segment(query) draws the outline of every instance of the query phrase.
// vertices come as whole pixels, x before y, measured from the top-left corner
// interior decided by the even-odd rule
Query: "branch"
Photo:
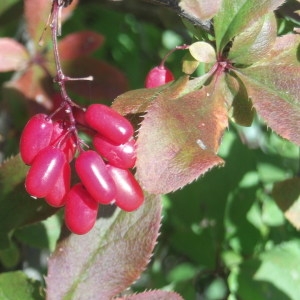
[[[184,11],[183,11],[179,5],[179,0],[142,0],[142,1],[157,5],[164,6],[173,11],[181,17],[185,18],[186,19],[191,22],[194,26],[196,26],[200,27],[206,31],[212,33],[212,24],[210,20],[201,20],[192,16]]]

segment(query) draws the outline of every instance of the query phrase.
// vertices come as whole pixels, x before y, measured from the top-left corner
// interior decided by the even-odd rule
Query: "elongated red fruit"
[[[108,204],[112,202],[115,196],[116,191],[116,187],[114,182],[107,170],[104,162],[97,152],[92,150],[87,150],[89,151],[82,152],[78,157],[75,162],[75,168],[77,173],[83,184],[87,190],[96,201],[102,204]]]
[[[175,79],[172,73],[169,69],[164,66],[157,66],[150,70],[146,77],[145,82],[145,87],[148,88],[154,88],[165,84]]]
[[[92,197],[80,182],[72,187],[66,196],[65,213],[65,223],[69,230],[74,233],[80,235],[85,234],[91,230],[96,222],[99,205]]]
[[[121,169],[107,164],[107,168],[109,172],[116,184],[116,189],[115,204],[123,210],[129,212],[133,211],[137,209],[141,206],[144,201],[144,195],[142,190],[139,184],[135,178],[129,170]]]
[[[131,124],[127,119],[111,108],[105,105],[101,104],[91,104],[87,109],[85,114],[85,118],[86,122],[91,128],[95,130],[103,136],[118,145],[122,144],[127,142],[133,134],[134,130]]]
[[[136,159],[135,141],[132,137],[129,141],[125,143],[120,145],[116,145],[112,143],[108,140],[101,136],[102,135],[97,134],[93,139],[93,144],[98,153],[106,159],[110,164],[119,168],[127,169],[134,167]]]
[[[48,194],[46,195],[45,200],[48,204],[54,207],[60,207],[64,206],[65,202],[65,197],[69,190],[70,190],[71,174],[71,169],[69,163],[65,163],[59,176],[57,179],[55,184]]]
[[[54,186],[57,180],[61,173],[66,160],[64,153],[60,149],[49,146],[39,152],[39,153],[35,158],[30,169],[29,170],[25,182],[25,187],[27,191],[31,196],[39,198],[43,198],[48,195],[51,190]]]
[[[47,115],[43,114],[36,114],[29,120],[25,126],[21,135],[20,142],[20,151],[21,157],[25,164],[30,165],[33,161],[36,156],[39,152],[50,144],[52,134],[53,130],[53,125],[52,120],[47,118]]]

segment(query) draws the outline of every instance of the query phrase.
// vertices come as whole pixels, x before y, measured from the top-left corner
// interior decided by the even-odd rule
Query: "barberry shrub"
[[[183,299],[299,299],[300,289],[298,262],[300,258],[299,219],[299,124],[300,83],[298,11],[297,2],[280,0],[152,1],[148,4],[130,5],[131,1],[117,3],[69,0],[15,0],[0,4],[0,18],[3,22],[2,36],[15,36],[0,38],[0,66],[3,95],[0,117],[1,164],[0,169],[0,289],[7,299]],[[50,251],[47,263],[34,270],[39,279],[32,280],[28,272],[32,248]],[[147,20],[168,25],[166,30],[143,22],[143,11],[147,11]],[[136,16],[117,11],[114,6],[125,10],[132,9]],[[164,22],[159,22],[160,13],[165,5],[171,10],[164,11]],[[177,19],[169,23],[178,14],[182,19],[182,27]],[[156,252],[149,264],[156,243]],[[13,11],[15,19],[8,18]],[[163,225],[158,239],[161,220]]]

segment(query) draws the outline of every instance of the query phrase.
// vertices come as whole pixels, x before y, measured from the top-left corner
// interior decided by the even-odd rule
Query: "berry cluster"
[[[37,114],[28,121],[22,133],[20,143],[20,152],[22,160],[30,167],[25,182],[25,188],[30,195],[35,198],[44,198],[49,205],[56,207],[65,206],[65,222],[70,231],[80,235],[86,233],[94,226],[100,204],[114,204],[126,211],[134,211],[143,203],[144,197],[142,189],[129,169],[135,166],[135,144],[133,127],[129,121],[111,108],[101,104],[92,104],[84,111],[74,107],[73,113],[76,123],[70,122],[64,118],[58,120],[44,114]],[[92,138],[93,148],[85,151],[83,142],[78,136],[77,127],[81,126]],[[71,187],[71,163],[74,157],[74,167],[80,181]]]

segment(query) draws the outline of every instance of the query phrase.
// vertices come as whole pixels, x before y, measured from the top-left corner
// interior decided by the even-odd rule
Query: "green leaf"
[[[200,41],[194,43],[189,46],[189,50],[191,54],[197,61],[207,63],[215,63],[216,61],[216,56],[215,49],[208,43]]]
[[[41,294],[41,286],[40,282],[29,279],[23,272],[18,271],[14,272],[1,273],[0,277],[0,299],[11,300],[41,300],[45,298]]]
[[[42,199],[36,200],[32,199],[26,192],[24,186],[24,181],[28,168],[21,160],[19,154],[17,156],[6,161],[0,167],[0,223],[0,249],[4,249],[9,247],[9,242],[8,237],[13,229],[17,228],[23,225],[33,223],[42,220],[56,212],[58,210],[50,207]]]
[[[134,212],[130,213],[117,209],[112,213],[110,207],[102,207],[102,212],[107,214],[100,217],[95,226],[87,235],[80,236],[72,234],[59,243],[56,250],[49,260],[48,273],[46,280],[47,286],[47,299],[111,299],[132,284],[140,275],[149,261],[152,252],[157,238],[160,225],[161,215],[161,201],[159,197],[151,196],[147,196],[144,205]]]
[[[246,86],[248,94],[252,101],[254,107],[270,128],[274,130],[279,135],[299,145],[300,145],[300,134],[299,130],[300,124],[300,103],[299,99],[300,91],[300,64],[297,57],[300,37],[295,35],[290,34],[282,37],[277,38],[273,48],[266,56],[266,58],[247,68],[236,70],[236,72]]]
[[[300,178],[299,177],[295,178],[291,178],[280,182],[275,183],[273,188],[272,195],[280,209],[284,212],[285,217],[299,230],[300,228]]]
[[[267,14],[273,11],[285,1],[283,0],[223,0],[221,8],[214,18],[214,25],[216,40],[217,52],[221,53],[226,45],[236,36],[244,31],[249,27],[250,27],[266,14]]]
[[[20,251],[20,250],[14,241],[11,241],[10,246],[10,247],[3,250],[0,250],[0,261],[3,266],[7,269],[12,269],[17,267],[20,262],[20,256],[21,258]]]
[[[61,231],[61,223],[58,218],[57,214],[56,214],[41,222],[25,226],[18,229],[14,232],[14,237],[23,243],[35,248],[48,249],[51,251],[54,251],[55,247]]]
[[[149,109],[139,130],[137,156],[137,173],[142,185],[147,191],[157,194],[163,194],[176,190],[193,181],[213,167],[223,165],[223,160],[216,155],[222,135],[227,125],[227,112],[224,102],[223,91],[220,84],[215,85],[214,81],[210,85],[203,88],[174,99],[166,94],[153,102]]]
[[[29,168],[27,165],[25,165],[21,158],[19,154],[9,159],[8,159],[1,164],[0,167],[0,187],[1,185],[0,194],[5,195],[15,190],[15,189],[20,183],[24,182],[24,180]]]
[[[258,61],[265,57],[265,55],[272,47],[275,41],[277,32],[277,24],[275,16],[273,13],[265,15],[240,34],[235,37],[234,41],[229,53],[228,58],[231,61],[236,64],[249,65]]]
[[[194,18],[202,20],[206,20],[210,19],[217,13],[220,8],[222,1],[223,0],[214,0],[213,2],[209,1],[201,0],[180,0],[179,5],[183,11],[189,15],[194,17]]]
[[[172,292],[162,291],[158,290],[154,290],[152,291],[148,291],[134,295],[127,296],[123,298],[119,298],[117,299],[124,300],[183,300],[183,299],[179,294]]]
[[[184,55],[183,60],[182,67],[182,71],[186,74],[191,74],[196,70],[199,65],[199,61],[198,61],[194,58],[192,56],[189,51]]]
[[[228,91],[230,95],[226,97],[228,105],[231,106],[230,110],[230,114],[233,121],[238,124],[242,126],[251,126],[254,118],[255,112],[251,101],[248,96],[247,91],[243,83],[239,79],[232,76],[226,74],[225,77],[226,82]]]
[[[245,300],[271,300],[275,299],[288,300],[298,300],[300,293],[300,272],[298,267],[300,258],[300,240],[293,240],[279,245],[268,251],[261,254],[259,260],[255,259],[247,261],[241,265],[241,269],[238,278],[238,296]]]

